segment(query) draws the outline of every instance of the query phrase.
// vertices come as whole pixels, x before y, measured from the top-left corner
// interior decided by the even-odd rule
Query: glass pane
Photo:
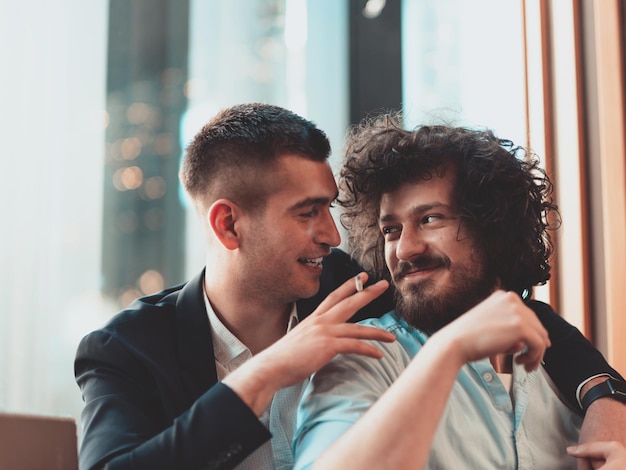
[[[451,0],[425,1],[403,0],[402,24],[403,36],[403,104],[408,125],[444,119],[463,125],[487,127],[494,129],[497,134],[521,144],[525,142],[524,70],[523,63],[522,9],[520,1],[482,0]]]
[[[182,119],[181,145],[185,147],[195,134],[219,109],[238,103],[257,101],[274,104],[288,108],[313,121],[328,134],[333,150],[332,165],[337,167],[348,120],[347,83],[347,4],[345,0],[190,0],[189,62],[189,79],[186,85],[188,108]],[[204,264],[204,244],[197,218],[189,203],[184,202],[188,212],[185,248],[187,278],[198,272]]]
[[[102,227],[102,188],[104,159],[106,66],[108,2],[101,0],[18,1],[0,0],[0,61],[3,73],[0,89],[0,133],[2,145],[0,160],[5,171],[0,190],[2,205],[2,229],[0,233],[0,294],[4,304],[0,312],[0,410],[78,415],[82,404],[80,393],[73,379],[72,366],[77,343],[86,331],[101,325],[114,309],[100,294]]]
[[[330,0],[57,0],[0,1],[0,60],[5,73],[0,87],[2,147],[0,158],[7,173],[0,188],[4,224],[0,234],[0,290],[6,306],[0,313],[0,410],[65,414],[78,418],[83,404],[71,370],[79,338],[104,324],[134,293],[147,293],[195,274],[204,262],[203,243],[198,229],[185,229],[197,217],[186,208],[177,186],[177,168],[184,146],[218,108],[245,101],[263,101],[288,107],[315,121],[328,135],[338,156],[347,123],[347,1]]]

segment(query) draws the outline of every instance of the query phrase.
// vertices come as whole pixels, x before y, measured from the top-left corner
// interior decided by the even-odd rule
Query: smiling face
[[[248,286],[250,295],[258,295],[280,302],[290,302],[315,295],[319,289],[319,280],[322,270],[322,258],[330,253],[330,248],[340,243],[340,236],[329,209],[337,194],[337,187],[328,163],[314,161],[296,156],[287,155],[279,158],[272,184],[277,189],[270,193],[263,208],[249,215],[243,227],[245,231],[241,247],[244,263],[240,272]]]
[[[397,310],[414,326],[430,333],[440,329],[486,297],[494,288],[495,280],[486,274],[479,251],[469,232],[464,229],[455,207],[453,193],[454,175],[448,170],[443,177],[434,176],[430,179],[407,183],[390,193],[385,193],[381,199],[379,225],[385,241],[385,259],[396,289]]]

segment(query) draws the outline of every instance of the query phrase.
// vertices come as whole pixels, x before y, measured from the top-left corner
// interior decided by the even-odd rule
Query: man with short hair
[[[302,381],[340,351],[379,357],[381,353],[361,339],[393,340],[393,334],[346,322],[355,312],[384,291],[388,285],[384,280],[355,294],[355,281],[348,282],[325,300],[310,316],[299,323],[297,300],[314,296],[318,292],[323,260],[341,240],[329,209],[338,191],[327,159],[331,150],[327,138],[314,124],[284,109],[264,104],[246,104],[223,110],[199,132],[187,149],[180,176],[194,203],[204,227],[207,252],[206,270],[189,283],[137,300],[101,329],[85,337],[79,345],[75,363],[76,378],[84,396],[83,435],[80,457],[81,469],[103,468],[148,469],[242,468],[263,469],[292,468],[291,440],[295,409]]]
[[[449,126],[422,126],[413,131],[403,130],[399,115],[385,115],[353,129],[348,141],[346,158],[341,173],[339,199],[345,210],[342,219],[349,231],[349,244],[355,257],[367,268],[392,281],[397,308],[380,318],[362,322],[396,334],[397,342],[377,345],[386,353],[379,362],[352,355],[338,355],[312,377],[299,408],[297,432],[294,441],[297,468],[335,468],[367,462],[368,468],[385,468],[392,461],[395,468],[419,468],[426,459],[428,468],[573,468],[577,462],[567,455],[566,447],[577,442],[582,421],[576,400],[564,400],[543,368],[529,372],[517,363],[529,353],[522,342],[515,347],[517,362],[502,353],[463,365],[447,392],[440,389],[433,398],[422,392],[421,369],[413,367],[429,338],[450,337],[446,329],[472,313],[474,341],[479,344],[491,338],[493,321],[510,318],[522,331],[527,324],[511,314],[529,308],[545,312],[550,307],[531,299],[532,288],[549,280],[552,247],[548,231],[558,222],[558,212],[550,197],[552,184],[535,157],[490,132]],[[624,437],[626,406],[615,399],[597,406],[614,407],[616,420],[604,423],[616,439]],[[441,422],[435,427],[430,404],[449,392],[448,402],[441,409]],[[424,397],[422,402],[408,402],[412,390]],[[423,375],[437,391],[436,376]],[[593,423],[590,437],[601,437]],[[434,437],[420,428],[430,426]],[[427,443],[427,459],[420,445]],[[475,309],[489,312],[476,317]],[[606,372],[621,379],[613,370]]]

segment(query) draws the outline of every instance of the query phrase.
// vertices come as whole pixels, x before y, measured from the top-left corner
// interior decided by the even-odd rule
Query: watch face
[[[621,395],[625,400],[626,398],[626,382],[624,382],[617,380],[612,379],[608,379],[607,382],[609,386],[616,395]]]

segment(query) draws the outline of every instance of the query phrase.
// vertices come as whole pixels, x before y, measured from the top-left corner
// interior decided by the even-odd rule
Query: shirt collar
[[[237,338],[221,321],[213,309],[203,286],[204,298],[204,302],[210,325],[213,343],[214,353],[216,361],[231,370],[238,366],[246,360],[253,356],[248,347]],[[296,304],[294,303],[291,310],[288,321],[287,333],[299,323],[298,317]]]

